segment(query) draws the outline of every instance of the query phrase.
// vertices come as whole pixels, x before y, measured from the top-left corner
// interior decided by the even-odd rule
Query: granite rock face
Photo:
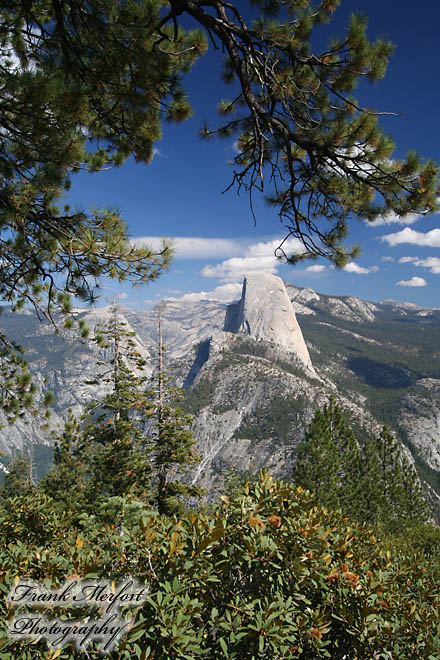
[[[239,334],[244,334],[258,342],[263,341],[276,346],[284,353],[294,353],[308,369],[313,371],[310,356],[294,311],[283,281],[279,277],[268,274],[252,274],[244,278],[241,300],[230,307],[226,315],[225,330]]]
[[[417,449],[420,457],[433,469],[440,471],[440,379],[425,378],[418,380],[415,387],[403,400],[402,421],[411,442]]]

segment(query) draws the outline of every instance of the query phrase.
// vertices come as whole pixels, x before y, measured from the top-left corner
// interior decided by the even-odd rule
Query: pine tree
[[[104,353],[103,358],[99,360],[100,371],[96,378],[88,384],[108,386],[109,390],[101,399],[90,402],[79,420],[70,415],[60,436],[56,438],[54,468],[44,479],[43,486],[46,492],[56,499],[72,506],[72,496],[65,491],[66,478],[75,482],[74,504],[78,511],[95,512],[111,498],[124,497],[139,500],[167,514],[177,510],[179,501],[184,497],[198,496],[201,489],[183,483],[182,475],[199,460],[194,448],[194,440],[190,428],[193,420],[176,405],[182,390],[171,386],[163,368],[163,344],[160,338],[159,351],[159,369],[153,382],[146,368],[148,363],[137,348],[133,331],[128,330],[117,308],[114,304],[108,323],[95,329],[94,340]]]
[[[298,459],[294,469],[294,481],[314,492],[319,502],[333,509],[341,509],[343,513],[360,522],[382,526],[387,532],[398,533],[404,528],[429,522],[432,516],[415,469],[400,450],[396,440],[385,426],[378,436],[369,440],[363,447],[357,442],[353,432],[345,420],[333,396],[322,412],[317,410],[298,452]]]
[[[152,413],[151,393],[147,388],[149,376],[145,371],[146,361],[137,350],[133,338],[134,333],[126,329],[126,323],[120,319],[116,306],[114,305],[108,325],[96,328],[94,340],[104,353],[104,359],[100,360],[97,378],[87,383],[110,389],[101,399],[90,402],[81,418],[77,421],[71,414],[56,444],[54,468],[44,479],[44,488],[51,496],[66,501],[64,478],[70,474],[76,485],[76,507],[93,513],[110,497],[127,496],[151,502],[151,472],[150,442],[145,433],[145,426]]]
[[[12,457],[12,459],[8,466],[8,473],[5,477],[5,482],[3,491],[5,496],[8,498],[12,498],[18,496],[28,494],[33,490],[35,486],[32,473],[33,469],[32,462],[32,458],[21,453]]]
[[[168,514],[178,509],[180,499],[187,497],[198,497],[202,492],[200,488],[185,483],[182,479],[185,475],[200,459],[195,450],[195,442],[191,430],[192,418],[184,412],[177,404],[183,400],[184,395],[182,390],[171,385],[171,380],[165,372],[163,359],[164,355],[164,350],[162,330],[162,320],[163,306],[159,305],[157,309],[158,315],[158,368],[155,380],[156,387],[156,398],[153,419],[148,430],[152,441],[153,462],[155,471],[155,480],[157,491],[156,500],[159,513]]]
[[[430,511],[417,474],[416,470],[399,448],[396,440],[385,426],[381,433],[370,442],[366,444],[365,451],[367,465],[368,479],[366,487],[371,494],[369,518],[372,522],[382,521],[384,525],[389,531],[400,532],[402,525],[409,527],[421,523],[427,523],[431,517]]]
[[[362,487],[362,460],[360,450],[353,432],[344,419],[341,408],[337,404],[335,398],[331,397],[323,411],[317,410],[308,429],[304,442],[299,447],[297,461],[294,470],[294,481],[316,493],[317,499],[333,509],[342,509],[348,514],[355,515],[362,507],[363,492]]]
[[[75,508],[79,511],[87,510],[88,500],[86,485],[91,476],[87,462],[80,449],[79,444],[82,433],[82,427],[80,422],[69,409],[63,429],[60,433],[53,432],[54,444],[54,462],[53,467],[45,476],[40,484],[44,491],[58,502],[62,502],[66,508]],[[74,486],[73,488],[66,488],[67,484]]]

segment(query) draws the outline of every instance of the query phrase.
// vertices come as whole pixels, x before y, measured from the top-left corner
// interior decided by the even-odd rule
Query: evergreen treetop
[[[145,371],[146,361],[136,348],[132,331],[128,330],[115,305],[106,326],[96,326],[93,338],[100,350],[96,378],[86,383],[102,387],[103,393],[100,398],[89,402],[79,421],[70,414],[61,434],[56,438],[54,468],[44,479],[45,492],[80,511],[96,512],[111,497],[132,497],[151,502],[151,475],[150,444],[145,432],[145,426],[152,413],[151,393],[147,387],[149,380],[149,373]],[[76,485],[74,497],[66,492],[66,477],[72,479]]]
[[[344,514],[369,525],[380,525],[389,533],[399,533],[404,529],[428,523],[432,516],[416,471],[400,449],[395,439],[385,426],[377,437],[373,437],[362,446],[357,441],[333,396],[323,411],[317,410],[306,434],[305,441],[299,446],[297,463],[294,468],[294,478],[296,483],[314,492],[319,502],[333,509],[340,509]]]
[[[5,484],[3,489],[3,493],[6,498],[11,498],[30,493],[35,487],[32,473],[33,469],[32,462],[32,456],[26,456],[23,452],[18,455],[14,455],[11,459],[8,465],[8,472],[5,477]]]
[[[101,357],[98,361],[97,377],[87,383],[104,387],[104,393],[96,400],[89,402],[79,421],[70,414],[61,434],[56,438],[54,468],[44,479],[44,489],[49,495],[80,512],[97,513],[112,498],[125,498],[138,500],[158,509],[159,513],[169,514],[177,510],[180,498],[200,495],[200,489],[182,482],[182,476],[188,468],[198,462],[199,458],[194,450],[194,440],[190,429],[192,418],[184,413],[177,405],[180,389],[171,387],[161,366],[152,381],[150,366],[136,344],[134,332],[128,329],[117,307],[113,306],[110,318],[104,326],[97,326],[93,338],[100,350]],[[66,492],[66,477],[76,484],[74,496]]]

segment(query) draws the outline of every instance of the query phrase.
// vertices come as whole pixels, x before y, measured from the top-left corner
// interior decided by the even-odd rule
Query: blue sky
[[[164,127],[164,138],[158,143],[156,156],[150,165],[135,164],[131,159],[121,168],[94,174],[75,174],[68,202],[81,208],[112,206],[120,209],[133,239],[151,242],[162,236],[175,237],[176,256],[170,270],[153,283],[138,289],[105,281],[100,304],[117,292],[124,304],[138,308],[147,307],[161,297],[180,297],[191,292],[206,292],[206,296],[230,299],[239,294],[244,273],[250,270],[271,272],[298,286],[309,286],[320,292],[336,295],[352,295],[375,301],[391,298],[432,307],[439,306],[440,262],[440,214],[424,217],[408,216],[404,221],[386,222],[373,227],[354,220],[351,225],[350,241],[361,244],[363,252],[359,259],[342,271],[337,271],[324,261],[294,267],[280,264],[272,255],[283,234],[276,211],[267,207],[262,199],[255,199],[256,227],[253,222],[247,197],[232,191],[221,194],[231,181],[232,171],[228,163],[234,154],[233,141],[199,141],[198,132],[205,118],[215,123],[217,102],[226,94],[219,77],[219,55],[211,49],[185,80],[194,111],[193,118],[181,125]],[[430,0],[420,3],[413,0],[343,0],[331,26],[322,29],[338,35],[343,32],[347,16],[353,10],[364,10],[370,17],[369,38],[386,33],[397,47],[385,79],[374,85],[367,85],[358,90],[357,97],[366,106],[402,114],[398,117],[384,119],[383,124],[396,140],[396,157],[402,157],[413,147],[424,157],[440,160],[438,109],[440,105],[438,34],[440,23],[440,1]]]

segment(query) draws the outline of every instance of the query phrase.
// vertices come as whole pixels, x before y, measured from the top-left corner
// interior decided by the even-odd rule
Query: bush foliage
[[[13,613],[5,598],[19,578],[39,580],[48,588],[59,588],[67,578],[112,579],[116,584],[132,575],[147,587],[148,598],[131,612],[136,616],[134,625],[110,654],[111,659],[172,659],[307,659],[330,658],[334,660],[410,659],[435,660],[440,656],[438,566],[407,550],[389,549],[372,531],[320,506],[307,490],[274,480],[263,472],[257,482],[244,484],[236,497],[223,497],[217,509],[205,514],[187,514],[181,518],[160,516],[137,501],[124,497],[112,498],[113,524],[101,522],[99,512],[74,523],[67,510],[37,489],[30,494],[8,500],[1,513],[0,544],[1,608],[0,659],[47,660],[71,660],[82,656],[71,647],[48,649],[43,640],[12,641],[7,633],[7,624]],[[93,644],[86,649],[90,660],[102,657]],[[61,616],[60,607],[45,616]]]

